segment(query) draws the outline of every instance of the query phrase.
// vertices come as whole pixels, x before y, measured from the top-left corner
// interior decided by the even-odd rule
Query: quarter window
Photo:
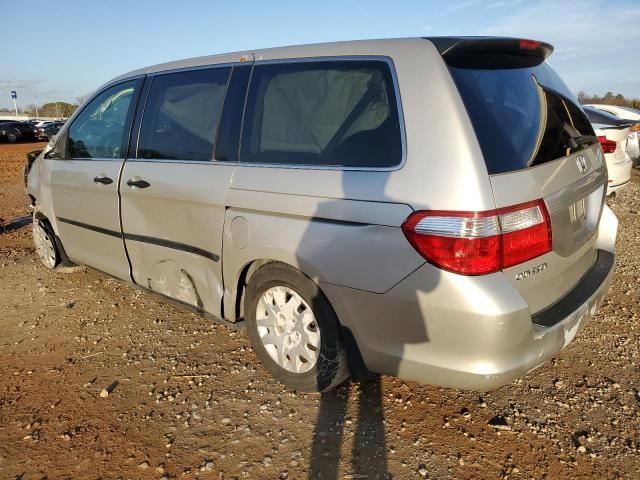
[[[390,68],[386,62],[363,60],[340,60],[336,61],[297,62],[256,66],[252,77],[245,118],[240,158],[242,162],[320,166],[337,166],[363,168],[396,166],[401,162],[402,150],[399,116]]]
[[[109,88],[97,95],[78,115],[69,128],[68,141],[68,149],[70,158],[123,158],[125,150],[125,133],[128,129],[131,107],[138,81],[129,81]]]
[[[138,158],[157,159],[212,160],[215,140],[231,68],[226,68],[205,69],[159,75],[154,78],[149,93],[143,118],[138,147]]]

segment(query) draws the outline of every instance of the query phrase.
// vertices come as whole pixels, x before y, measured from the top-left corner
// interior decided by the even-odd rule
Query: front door
[[[121,178],[122,228],[135,282],[144,287],[219,316],[223,287],[221,265],[222,239],[226,197],[235,163],[215,160],[214,149],[223,110],[232,66],[155,74],[149,78],[150,85],[140,123],[136,158],[126,160]]]
[[[50,181],[53,209],[61,241],[69,258],[76,262],[87,265],[124,280],[129,278],[129,266],[126,256],[120,228],[118,189],[120,171],[124,160],[132,115],[141,80],[131,80],[107,88],[94,97],[75,118],[59,140],[66,143],[61,159],[52,160]]]

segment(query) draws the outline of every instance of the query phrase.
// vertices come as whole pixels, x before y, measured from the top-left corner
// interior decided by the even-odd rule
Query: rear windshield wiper
[[[580,146],[587,145],[591,145],[599,142],[598,137],[591,135],[581,135],[577,129],[571,125],[565,122],[563,126],[564,130],[568,134],[569,138],[569,143],[568,147],[572,149],[576,149]]]
[[[570,142],[572,143],[572,147],[574,148],[581,145],[589,145],[593,144],[598,143],[598,138],[597,136],[589,135],[581,135],[579,136],[570,138]],[[575,146],[573,145],[575,142]]]

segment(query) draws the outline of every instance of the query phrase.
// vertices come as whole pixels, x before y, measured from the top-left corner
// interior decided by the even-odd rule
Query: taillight
[[[597,136],[598,140],[604,153],[612,153],[616,151],[617,145],[615,141],[606,139],[606,136]]]
[[[521,263],[551,251],[552,244],[550,218],[543,200],[538,200],[510,207],[481,212],[435,211],[418,211],[410,215],[402,225],[402,229],[410,244],[429,262],[442,269],[465,275],[481,275],[495,272]]]
[[[530,50],[534,50],[540,48],[541,44],[541,42],[527,39],[520,39],[519,41],[519,45],[520,49]]]

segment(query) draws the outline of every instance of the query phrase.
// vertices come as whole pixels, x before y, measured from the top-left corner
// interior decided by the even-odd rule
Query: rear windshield
[[[607,125],[618,126],[625,125],[629,125],[632,121],[620,118],[608,112],[589,106],[585,106],[584,110],[590,122],[594,124]]]
[[[448,67],[464,102],[477,136],[489,173],[494,174],[515,171],[543,164],[566,156],[588,147],[597,140],[587,138],[594,135],[591,125],[572,94],[548,64],[545,62],[534,67],[524,68],[484,69]]]
[[[640,110],[633,108],[621,106],[617,107],[628,112],[632,113],[636,115],[640,115]]]

